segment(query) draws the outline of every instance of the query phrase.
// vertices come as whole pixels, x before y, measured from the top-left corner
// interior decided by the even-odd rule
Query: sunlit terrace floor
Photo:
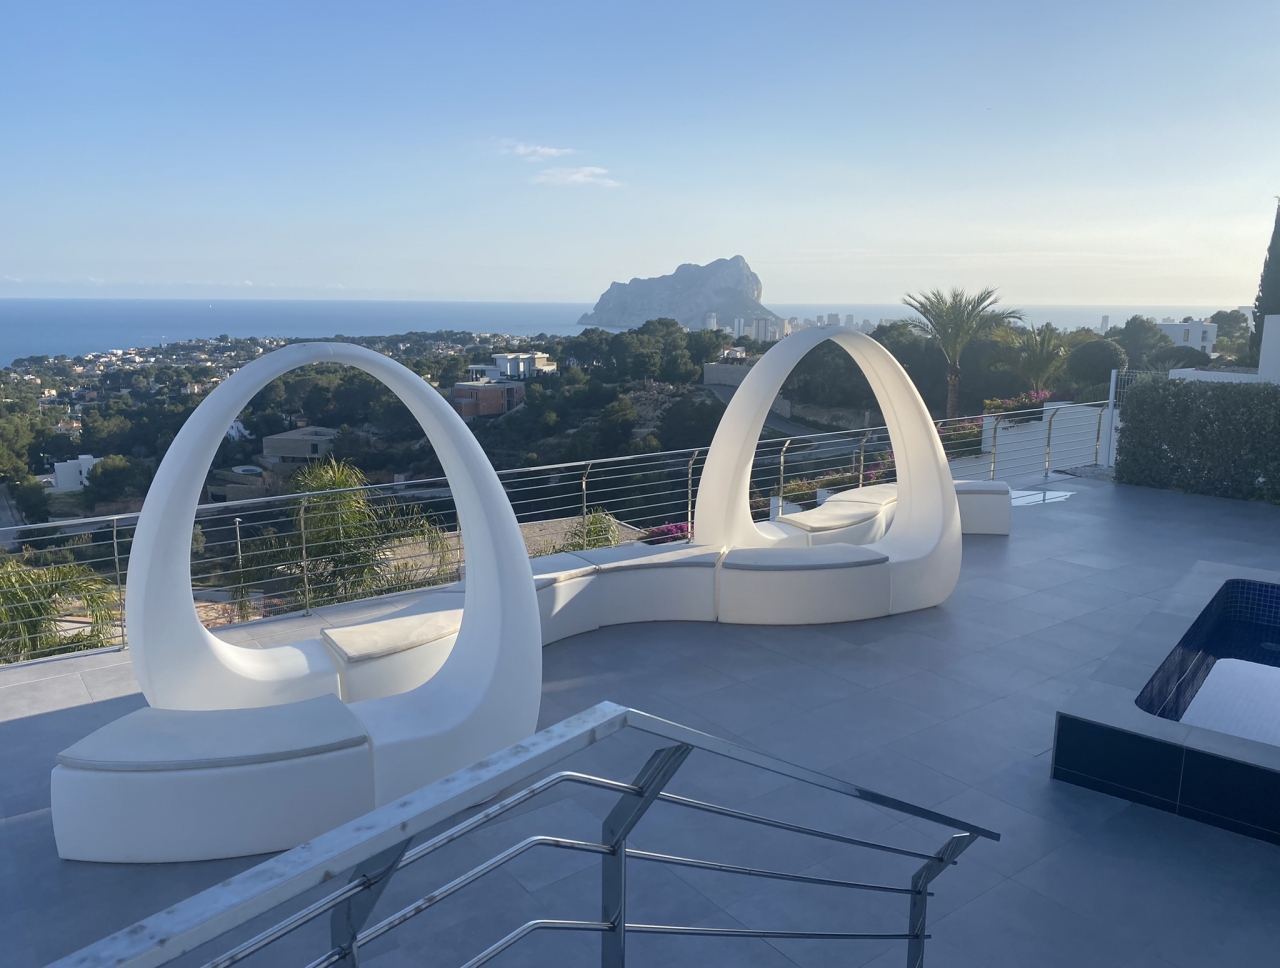
[[[1002,832],[999,844],[980,843],[936,883],[926,961],[931,966],[1107,966],[1201,968],[1275,966],[1280,956],[1280,848],[1048,779],[1055,710],[1089,677],[1130,686],[1134,667],[1125,657],[1138,625],[1200,559],[1274,570],[1280,566],[1280,508],[1064,479],[1050,486],[1075,493],[1065,502],[1015,508],[1012,537],[966,537],[962,581],[949,602],[934,610],[849,625],[791,628],[655,624],[609,628],[557,643],[544,651],[544,725],[609,698]],[[125,653],[76,657],[0,671],[0,961],[15,968],[42,965],[253,864],[253,859],[153,867],[67,863],[56,859],[49,813],[48,775],[58,749],[141,704]],[[594,857],[524,857],[367,952],[376,967],[458,964],[516,925],[534,917],[597,917],[599,880]],[[890,931],[903,925],[898,905],[806,888],[638,864],[631,878],[631,917],[680,923]],[[815,799],[791,783],[693,758],[671,788],[763,813],[907,846],[939,843],[939,830],[868,807]],[[882,863],[856,864],[849,853],[655,810],[634,835],[639,847],[860,879],[889,876]],[[634,965],[901,965],[903,950],[888,943],[782,942],[636,937],[628,949]],[[515,816],[466,851],[442,859],[426,880],[392,884],[386,904],[404,902],[530,832],[597,836],[604,800],[567,790]],[[579,935],[529,938],[494,964],[591,965],[596,942]],[[609,776],[630,777],[646,757],[639,743],[612,740],[586,754],[582,764]],[[279,952],[259,964],[301,964],[323,949],[319,933],[308,955]]]

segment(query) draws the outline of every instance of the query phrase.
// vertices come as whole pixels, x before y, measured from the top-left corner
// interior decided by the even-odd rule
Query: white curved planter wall
[[[726,409],[711,445],[701,479],[695,513],[694,533],[697,544],[723,549],[770,547],[779,539],[764,532],[752,520],[749,507],[750,472],[757,443],[772,402],[795,365],[811,350],[829,338],[848,352],[864,373],[881,408],[894,448],[898,482],[897,507],[891,528],[881,540],[867,546],[888,556],[891,575],[889,613],[934,606],[947,598],[958,580],[962,547],[959,513],[952,475],[932,419],[908,375],[888,351],[867,335],[815,327],[789,336],[772,347],[751,369]]]

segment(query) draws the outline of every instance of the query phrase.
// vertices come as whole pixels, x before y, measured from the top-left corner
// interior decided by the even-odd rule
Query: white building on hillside
[[[493,354],[493,365],[473,365],[468,368],[468,377],[472,380],[523,380],[539,374],[556,372],[557,364],[551,361],[547,353],[537,352]]]
[[[53,486],[52,490],[56,492],[72,491],[82,489],[86,486],[88,475],[94,466],[102,460],[91,455],[79,455],[76,459],[54,463]]]
[[[1156,326],[1178,346],[1188,346],[1211,355],[1217,334],[1217,324],[1202,320],[1194,320],[1188,319],[1181,322],[1174,322],[1171,318],[1167,318]]]

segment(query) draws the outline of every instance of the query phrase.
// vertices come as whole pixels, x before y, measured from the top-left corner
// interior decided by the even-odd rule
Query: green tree
[[[43,485],[33,477],[28,477],[17,484],[11,487],[14,501],[26,522],[30,524],[46,522],[49,516],[49,503],[47,491]]]
[[[904,297],[903,303],[920,315],[921,319],[909,318],[903,321],[936,343],[947,359],[947,417],[952,418],[959,416],[961,374],[960,359],[965,347],[973,340],[999,327],[1024,318],[1022,312],[1014,309],[997,309],[998,297],[994,288],[986,288],[973,295],[955,287],[947,294],[936,288],[928,292]]]
[[[634,404],[629,397],[621,396],[603,409],[598,420],[598,445],[605,456],[611,456],[625,453],[631,440],[632,432],[638,420],[638,414]]]
[[[1170,347],[1175,345],[1171,339],[1159,330],[1154,319],[1135,314],[1129,318],[1121,328],[1110,331],[1106,338],[1115,342],[1124,350],[1131,366],[1138,367],[1146,366],[1149,354],[1162,347]]]
[[[1075,383],[1082,387],[1090,387],[1109,382],[1111,371],[1125,369],[1128,365],[1128,358],[1122,347],[1117,343],[1107,339],[1096,339],[1084,343],[1072,350],[1066,359],[1065,365],[1067,374]]]
[[[1213,313],[1208,322],[1217,325],[1217,339],[1222,340],[1236,341],[1247,337],[1251,334],[1251,323],[1249,317],[1244,313],[1237,309],[1235,310],[1224,310]]]
[[[86,478],[85,501],[88,508],[104,503],[113,503],[145,496],[152,475],[149,466],[144,462],[112,453],[94,466]]]
[[[688,394],[663,411],[658,428],[658,437],[664,450],[681,450],[709,446],[721,418],[726,408],[715,396]]]
[[[1266,316],[1280,314],[1280,205],[1278,205],[1274,227],[1265,258],[1253,312],[1254,330],[1250,345],[1255,354],[1260,353],[1262,337]]]
[[[28,451],[35,438],[31,418],[26,414],[18,413],[0,419],[0,481],[21,481],[29,474]]]
[[[999,340],[1003,351],[1000,356],[1001,364],[1016,373],[1028,382],[1033,390],[1043,390],[1050,379],[1058,373],[1066,355],[1061,333],[1051,323],[1047,322],[1037,329],[1033,324],[1028,328],[1006,329],[999,331]]]

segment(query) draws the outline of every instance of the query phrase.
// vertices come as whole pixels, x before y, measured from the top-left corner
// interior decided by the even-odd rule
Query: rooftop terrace
[[[1137,630],[1200,561],[1271,570],[1280,569],[1280,508],[1065,478],[1047,485],[1070,499],[1014,507],[1011,537],[965,536],[962,580],[949,600],[937,608],[850,624],[799,628],[660,623],[606,628],[556,643],[544,649],[543,726],[607,698],[1001,832],[1000,843],[978,842],[938,883],[930,908],[929,966],[1128,966],[1132,968],[1275,965],[1280,943],[1280,847],[1049,779],[1055,712],[1088,680],[1134,687],[1134,650],[1148,647]],[[100,865],[60,861],[53,846],[48,777],[58,750],[143,703],[124,651],[69,656],[0,669],[0,926],[7,966],[41,966],[257,863],[261,858],[158,866]],[[569,855],[499,870],[362,953],[367,966],[455,965],[530,917],[598,916],[598,860]],[[643,864],[634,872],[637,917],[697,924],[887,931],[901,912],[896,898],[870,895],[854,903],[820,888]],[[935,848],[939,832],[864,804],[835,806],[780,778],[760,778],[710,760],[691,762],[670,789],[752,811],[908,847]],[[671,815],[658,805],[635,832],[638,846],[833,877],[900,877],[894,860],[856,858],[838,845],[820,848]],[[901,965],[904,955],[895,942],[774,941],[641,936],[629,941],[632,964]],[[432,884],[534,831],[572,836],[600,829],[600,796],[565,788],[484,832],[482,842],[433,863]],[[493,964],[598,964],[592,938],[549,933],[516,945]],[[622,780],[633,776],[651,749],[618,736],[569,761]],[[403,903],[419,884],[394,882],[385,903]]]

